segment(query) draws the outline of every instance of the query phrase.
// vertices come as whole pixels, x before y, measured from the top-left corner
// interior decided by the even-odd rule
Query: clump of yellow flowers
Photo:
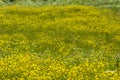
[[[116,60],[115,56],[120,52],[120,15],[114,15],[112,10],[100,8],[89,6],[72,5],[70,6],[58,6],[36,7],[32,7],[14,6],[0,7],[0,79],[3,80],[118,80],[120,79],[119,75],[120,71],[118,71],[116,64]]]

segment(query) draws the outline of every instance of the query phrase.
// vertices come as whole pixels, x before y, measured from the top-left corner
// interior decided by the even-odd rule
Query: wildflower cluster
[[[60,6],[38,7],[32,7],[12,6],[0,7],[0,79],[5,80],[9,79],[14,80],[12,79],[31,80],[50,80],[57,79],[64,80],[62,79],[71,80],[120,80],[119,73],[120,71],[116,71],[115,55],[120,53],[120,15],[113,15],[113,11],[90,6],[84,6],[72,5],[70,6]]]

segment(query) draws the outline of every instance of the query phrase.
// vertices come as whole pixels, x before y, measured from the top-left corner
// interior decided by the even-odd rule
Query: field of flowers
[[[120,80],[119,74],[120,74],[119,66],[120,42],[120,14],[115,14],[112,10],[88,6],[72,5],[70,6],[57,6],[37,7],[33,7],[11,6],[1,6],[0,9],[0,79],[3,80]]]

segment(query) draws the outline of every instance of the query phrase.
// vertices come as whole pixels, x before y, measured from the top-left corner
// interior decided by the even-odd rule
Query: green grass
[[[101,8],[90,6],[71,5],[67,6],[53,6],[31,7],[19,6],[14,5],[12,6],[1,6],[0,9],[0,78],[3,80],[9,79],[38,80],[42,80],[40,79],[46,80],[50,79],[52,80],[56,79],[65,80],[78,79],[85,80],[83,79],[94,80],[105,80],[105,79],[109,80],[111,79],[116,80],[120,79],[119,75],[120,71],[118,71],[118,66],[116,62],[116,57],[120,52],[120,14],[116,13],[112,11],[114,10]]]

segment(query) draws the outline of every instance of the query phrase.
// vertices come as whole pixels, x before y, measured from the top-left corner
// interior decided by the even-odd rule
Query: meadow
[[[111,9],[85,5],[75,5],[71,5],[57,6],[43,6],[39,7],[35,6],[30,6],[28,7],[15,5],[7,6],[0,6],[0,79],[3,80],[120,80],[119,74],[120,74],[119,66],[120,54],[120,15],[118,11],[116,14],[115,10]]]

